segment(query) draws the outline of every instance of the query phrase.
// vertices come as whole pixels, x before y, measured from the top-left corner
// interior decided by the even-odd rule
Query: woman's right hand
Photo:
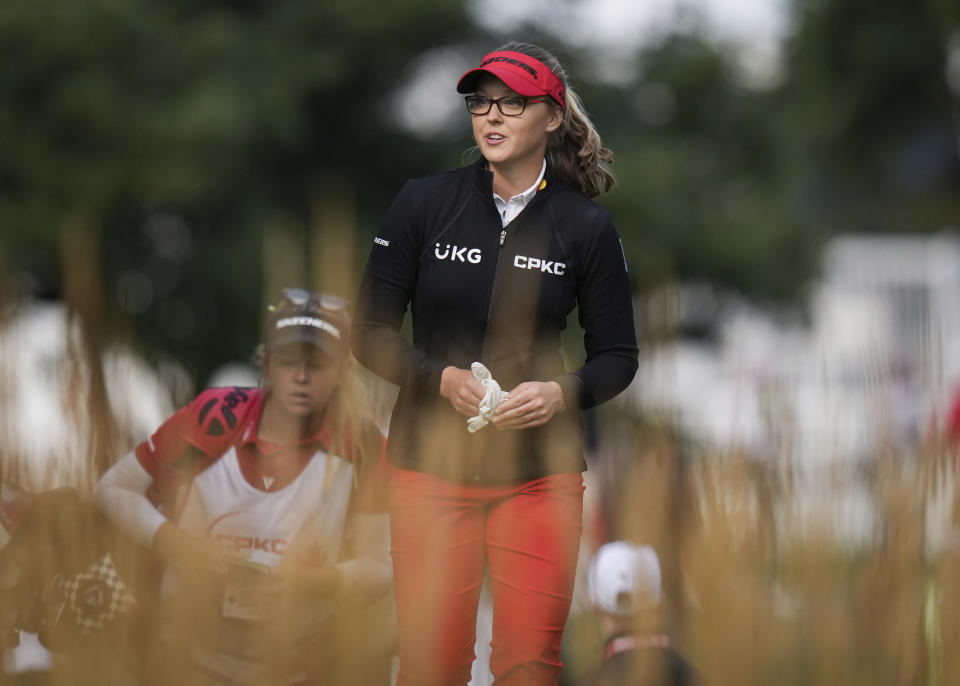
[[[441,396],[448,399],[454,409],[459,413],[468,418],[476,416],[479,412],[479,404],[484,395],[484,387],[474,376],[471,370],[463,369],[452,366],[448,366],[443,370],[441,378],[440,391]]]

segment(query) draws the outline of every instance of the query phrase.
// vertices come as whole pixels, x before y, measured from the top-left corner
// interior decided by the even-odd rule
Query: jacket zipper
[[[495,301],[501,268],[502,256],[503,253],[502,248],[504,246],[507,233],[506,227],[502,227],[500,234],[498,244],[495,268],[490,292],[487,311],[485,317],[483,332],[483,336],[479,361],[486,363],[485,360],[485,354],[487,338],[493,305]],[[472,477],[474,481],[480,481],[481,476],[475,458],[471,465]]]
[[[503,252],[501,248],[504,246],[507,233],[506,228],[503,228],[500,233],[497,252],[495,268],[492,282],[487,311],[485,317],[483,332],[483,340],[481,344],[481,348],[480,361],[484,363],[487,338],[491,316],[499,279],[499,274],[501,270],[501,264]]]

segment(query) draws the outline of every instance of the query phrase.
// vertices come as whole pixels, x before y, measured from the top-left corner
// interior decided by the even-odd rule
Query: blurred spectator
[[[390,631],[387,621],[357,638],[353,627],[364,626],[370,605],[390,591],[389,522],[380,508],[384,439],[359,402],[347,341],[349,302],[331,295],[285,288],[270,310],[263,350],[263,385],[259,388],[211,388],[160,426],[156,433],[115,464],[103,477],[97,491],[98,502],[108,519],[165,560],[159,630],[151,667],[154,683],[290,684],[385,682],[389,676],[389,651],[370,640]],[[367,650],[362,664],[346,664],[343,658],[358,648]],[[338,611],[350,607],[350,624],[337,622]]]
[[[645,686],[689,686],[696,683],[694,672],[690,665],[673,650],[670,639],[662,630],[659,610],[661,603],[661,572],[657,554],[652,547],[635,545],[624,541],[614,541],[600,547],[590,564],[587,583],[590,602],[598,614],[604,639],[604,663],[580,682],[582,686],[640,685]]]

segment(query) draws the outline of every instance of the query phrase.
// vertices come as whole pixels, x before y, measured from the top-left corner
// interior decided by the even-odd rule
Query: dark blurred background
[[[516,37],[542,43],[559,54],[616,159],[618,187],[599,201],[611,208],[622,235],[638,294],[675,280],[703,279],[765,302],[795,303],[815,271],[819,249],[835,231],[934,233],[956,222],[960,205],[957,108],[960,97],[960,4],[947,0],[783,0],[739,9],[740,34],[715,27],[729,3],[677,3],[667,14],[622,3],[568,0],[519,8],[501,2],[391,1],[310,2],[84,0],[74,3],[33,0],[0,4],[0,287],[6,300],[27,296],[65,301],[96,329],[95,344],[121,338],[149,355],[172,355],[199,384],[224,360],[247,358],[257,339],[264,298],[286,279],[350,291],[381,216],[405,179],[458,165],[473,142],[453,84],[460,71],[505,40]],[[355,238],[356,247],[323,262],[324,245],[338,245],[336,236]],[[619,25],[620,33],[608,38],[603,28]]]

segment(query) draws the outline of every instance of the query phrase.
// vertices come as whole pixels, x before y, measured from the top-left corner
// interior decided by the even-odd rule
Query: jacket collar
[[[492,198],[493,194],[493,172],[489,170],[487,160],[481,156],[478,160],[471,164],[468,168],[472,176],[474,185],[477,190],[487,198]],[[542,189],[537,193],[548,192],[559,182],[554,175],[549,161],[547,161],[546,168],[543,179]]]

